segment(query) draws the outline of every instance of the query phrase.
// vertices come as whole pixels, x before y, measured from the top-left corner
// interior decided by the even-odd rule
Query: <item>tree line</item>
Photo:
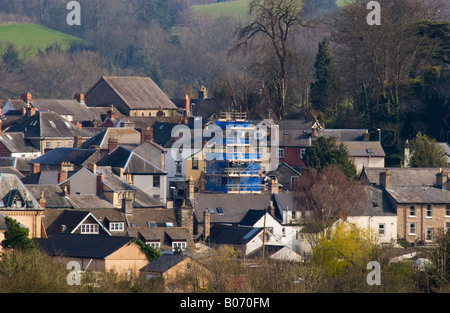
[[[80,0],[83,21],[80,26],[67,26],[65,3],[55,0],[34,1],[0,0],[0,13],[8,16],[25,17],[34,22],[86,39],[90,45],[73,45],[68,51],[52,46],[33,57],[4,42],[0,49],[1,98],[6,98],[28,90],[42,97],[68,97],[85,90],[102,75],[143,75],[151,77],[171,98],[184,98],[185,93],[195,98],[200,87],[205,85],[213,98],[228,99],[232,108],[246,111],[251,118],[316,118],[327,128],[367,128],[375,137],[377,129],[381,129],[383,146],[388,155],[386,162],[388,166],[400,166],[406,139],[413,139],[419,131],[441,141],[440,120],[448,111],[450,32],[447,2],[442,0],[381,0],[382,23],[378,26],[367,25],[367,1],[355,0],[342,7],[337,7],[334,0],[249,0],[249,16],[243,20],[230,15],[217,18],[195,14],[192,9],[193,4],[210,3],[215,1],[147,0],[118,1]]]

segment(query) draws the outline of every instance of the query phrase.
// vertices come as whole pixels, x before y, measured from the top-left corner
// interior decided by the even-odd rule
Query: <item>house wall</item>
[[[383,157],[350,157],[350,158],[355,164],[357,171],[357,172],[361,172],[363,168],[364,167],[383,168],[385,165],[385,158]]]
[[[129,244],[124,246],[110,255],[105,258],[105,271],[113,270],[120,274],[126,274],[130,270],[136,274],[140,272],[138,271],[149,263],[149,262],[145,254],[142,252],[137,244],[133,242]]]
[[[280,164],[284,162],[288,164],[292,167],[306,167],[305,163],[301,157],[301,150],[307,148],[305,147],[288,147],[280,146],[279,148],[284,150],[284,158],[279,158],[279,164]]]
[[[89,195],[96,194],[97,190],[97,180],[95,176],[91,173],[86,170],[81,170],[69,179],[69,191],[70,195],[75,195],[80,194]]]
[[[355,224],[358,228],[367,230],[374,235],[374,239],[381,243],[389,243],[397,240],[397,216],[350,216],[346,218],[348,222]],[[379,228],[379,224],[385,224],[385,234],[381,236],[378,232]]]
[[[167,175],[159,175],[160,179],[160,187],[153,187],[153,180],[155,175],[133,175],[133,185],[134,185],[151,196],[155,196],[159,197],[160,201],[165,203],[167,199]]]
[[[159,110],[140,109],[141,110],[130,110],[129,112],[129,116],[146,117],[156,117]],[[164,115],[162,116],[170,117],[175,116],[175,114],[176,110],[171,110],[163,109],[162,111]]]
[[[427,243],[425,236],[427,228],[434,230],[434,237],[441,231],[445,230],[445,223],[450,223],[450,216],[445,216],[446,204],[433,204],[432,217],[427,217],[426,214],[427,204],[397,204],[398,238],[406,239],[409,242],[414,242],[417,240],[423,240]],[[409,234],[409,223],[416,223],[416,234]],[[409,216],[410,205],[415,205],[415,216]]]
[[[42,232],[42,224],[41,219],[42,215],[42,211],[32,210],[23,210],[19,211],[15,210],[5,210],[0,212],[16,220],[20,223],[25,226],[29,229],[29,233],[28,238],[41,238]]]

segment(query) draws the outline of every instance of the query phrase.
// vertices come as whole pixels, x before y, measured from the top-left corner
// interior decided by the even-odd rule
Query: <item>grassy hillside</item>
[[[192,7],[193,13],[204,15],[209,15],[214,18],[222,16],[234,16],[240,18],[246,18],[248,13],[248,4],[250,0],[234,0],[236,1],[226,2],[215,3],[200,5],[196,5]]]
[[[215,3],[200,5],[196,5],[192,7],[194,13],[204,15],[210,15],[213,19],[221,16],[234,16],[243,19],[247,18],[248,10],[248,4],[251,0],[233,0],[235,1]],[[353,0],[336,0],[336,5],[341,6],[346,5]]]
[[[45,48],[54,43],[58,43],[63,49],[67,49],[72,42],[87,43],[85,40],[35,24],[0,24],[0,41],[9,41],[15,44],[19,49],[25,46],[29,46],[33,48],[33,53],[37,53],[38,49],[45,50]]]

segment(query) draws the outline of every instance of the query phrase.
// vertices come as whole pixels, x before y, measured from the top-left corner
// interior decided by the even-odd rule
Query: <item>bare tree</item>
[[[302,27],[309,27],[314,26],[312,22],[304,20],[302,14],[305,9],[304,0],[251,0],[249,6],[249,14],[255,18],[250,24],[238,30],[237,43],[233,46],[233,51],[239,51],[245,47],[258,50],[263,56],[259,64],[264,67],[269,76],[265,82],[270,82],[272,90],[276,94],[274,103],[269,103],[280,120],[284,117],[286,104],[286,98],[288,90],[288,85],[289,69],[295,54],[291,46],[296,30]]]
[[[311,238],[307,238],[311,245],[315,245],[315,234],[323,235],[332,224],[339,219],[345,220],[350,214],[354,214],[360,211],[367,200],[365,187],[358,184],[357,181],[348,179],[342,171],[336,165],[330,165],[319,171],[312,169],[305,171],[299,183],[296,197],[296,201],[303,210],[307,222],[305,233],[312,234]]]

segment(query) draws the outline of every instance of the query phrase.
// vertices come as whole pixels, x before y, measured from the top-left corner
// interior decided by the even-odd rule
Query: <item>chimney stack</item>
[[[21,95],[21,99],[29,105],[32,103],[32,94],[28,92],[29,93],[23,94]]]
[[[82,148],[82,145],[83,141],[82,136],[74,136],[74,142],[73,147],[76,148]]]
[[[384,171],[386,172],[381,172],[380,175],[380,185],[384,188],[390,188],[391,186],[391,172],[390,174],[389,170]]]
[[[68,191],[68,187],[66,186],[65,185],[63,191],[64,197],[68,197],[69,193]]]
[[[278,194],[279,192],[279,188],[278,179],[276,178],[274,178],[269,181],[269,194]]]
[[[370,135],[367,130],[363,133],[363,140],[365,141],[369,141],[370,137]]]
[[[60,170],[59,179],[59,183],[60,183],[66,180],[68,175],[67,170],[62,169]]]
[[[180,208],[180,226],[188,229],[190,235],[193,236],[194,218],[193,208],[189,206],[187,206],[185,201],[183,198],[183,203],[181,207]]]
[[[46,201],[44,197],[44,192],[42,189],[40,196],[39,202],[42,208],[45,209],[46,203]]]
[[[114,119],[115,117],[114,110],[114,106],[112,105],[110,105],[110,109],[107,111],[107,115],[110,119]]]
[[[210,235],[211,220],[210,222],[210,213],[208,209],[207,208],[204,212],[204,224],[203,235],[203,239],[206,243],[207,238],[208,239]]]
[[[96,191],[97,195],[102,195],[103,193],[103,174],[101,173],[99,174],[97,174],[96,181]]]
[[[35,163],[31,164],[31,173],[34,174],[39,173],[40,171],[40,164],[38,163]]]
[[[78,101],[79,103],[84,104],[85,104],[85,95],[83,94],[75,94],[74,97],[74,99]]]
[[[133,198],[131,196],[127,196],[122,199],[122,208],[125,214],[132,214],[133,212]]]
[[[198,99],[208,99],[208,92],[205,86],[201,86],[200,90],[198,92]]]
[[[153,140],[153,129],[150,127],[146,127],[148,128],[142,128],[141,131],[141,143],[146,142],[144,141],[149,141],[149,142]]]
[[[118,139],[113,137],[110,137],[108,141],[108,151],[110,152],[117,148],[119,146]]]

